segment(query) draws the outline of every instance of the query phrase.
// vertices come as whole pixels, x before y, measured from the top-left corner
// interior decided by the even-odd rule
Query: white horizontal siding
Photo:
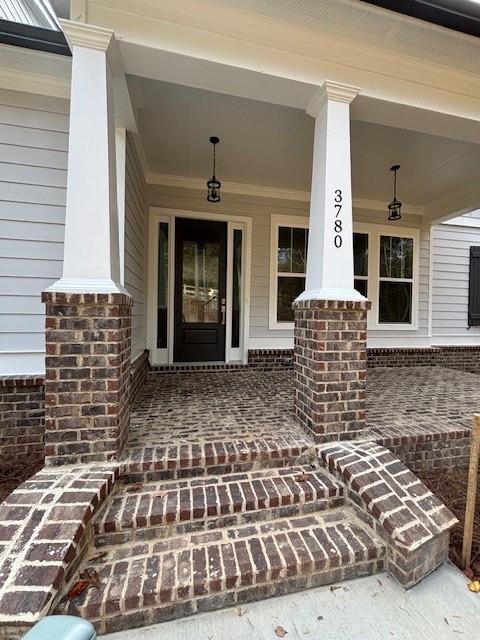
[[[146,313],[145,303],[147,286],[147,277],[146,272],[148,213],[146,199],[146,191],[143,171],[131,136],[127,133],[126,159],[125,198],[125,286],[134,299],[134,303],[132,311],[132,361],[142,353],[146,347],[146,325],[145,321]]]
[[[480,246],[480,228],[448,224],[444,223],[433,228],[433,244],[434,248],[433,263],[432,329],[434,342],[448,343],[450,337],[455,342],[455,336],[472,343],[480,342],[480,327],[474,327],[468,328],[469,266],[470,260],[470,246]]]
[[[67,165],[68,133],[68,103],[63,100],[0,90],[0,374],[19,374],[42,373],[44,369],[44,308],[40,298],[42,291],[60,277],[62,271]]]

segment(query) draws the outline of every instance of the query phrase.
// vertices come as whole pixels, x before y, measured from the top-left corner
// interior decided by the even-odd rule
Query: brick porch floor
[[[159,469],[185,466],[180,460],[186,456],[200,457],[199,466],[210,456],[210,466],[236,460],[246,460],[245,453],[255,443],[258,457],[279,457],[282,449],[300,453],[311,449],[313,443],[297,424],[293,414],[293,372],[289,370],[259,371],[244,370],[169,374],[150,374],[134,406],[131,417],[131,434],[126,456],[133,463],[132,470]],[[458,440],[457,446],[466,447],[473,414],[480,410],[480,389],[478,375],[435,367],[370,369],[367,384],[367,429],[364,435],[393,448],[419,442],[424,447],[427,442]],[[422,458],[433,458],[430,444],[422,454]],[[151,463],[163,457],[164,465]]]

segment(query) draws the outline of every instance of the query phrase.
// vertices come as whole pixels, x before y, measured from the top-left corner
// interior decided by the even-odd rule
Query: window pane
[[[359,279],[355,279],[354,282],[354,286],[356,291],[357,291],[365,297],[368,297],[368,282],[367,280]]]
[[[293,313],[292,304],[295,298],[299,296],[305,289],[305,277],[280,277],[278,279],[277,304],[277,322],[293,322]]]
[[[354,262],[354,274],[358,276],[368,276],[368,234],[354,233],[353,236]]]
[[[292,272],[292,229],[289,227],[279,227],[278,232],[278,272]]]
[[[233,285],[232,318],[232,339],[231,344],[232,348],[238,348],[240,344],[240,329],[241,307],[241,289],[242,267],[242,230],[238,229],[234,229],[233,234]]]
[[[412,283],[400,282],[389,282],[381,281],[379,293],[379,323],[400,323],[411,324],[412,318]]]
[[[158,267],[158,279],[157,330],[157,348],[162,349],[167,347],[167,312],[168,290],[168,223],[159,223]]]
[[[401,238],[385,236],[380,236],[380,277],[403,278],[409,279],[413,278],[413,238]]]
[[[307,238],[307,230],[302,228],[293,228],[292,232],[293,236],[292,265],[292,273],[306,273]]]

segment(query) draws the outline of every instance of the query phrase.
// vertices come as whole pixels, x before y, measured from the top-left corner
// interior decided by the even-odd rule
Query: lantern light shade
[[[401,165],[395,164],[390,169],[394,174],[394,190],[393,199],[388,205],[388,221],[396,221],[401,219],[401,210],[402,204],[396,197],[396,192],[397,172]]]
[[[221,201],[220,193],[221,183],[216,177],[215,173],[216,167],[216,146],[219,142],[219,138],[215,136],[210,137],[210,141],[213,147],[213,167],[212,176],[207,182],[207,201],[214,203],[217,203]]]

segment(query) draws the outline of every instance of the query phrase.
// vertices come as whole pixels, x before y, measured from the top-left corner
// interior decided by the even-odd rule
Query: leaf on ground
[[[143,487],[144,486],[143,483],[139,482],[137,483],[128,484],[126,488],[126,492],[130,493],[140,491]]]
[[[98,553],[90,558],[88,562],[95,563],[99,563],[105,561],[108,556],[108,552],[105,551],[103,552]]]
[[[97,572],[94,568],[87,568],[78,576],[82,580],[89,580],[93,586],[100,589],[101,584],[99,576]]]
[[[79,580],[75,583],[68,593],[67,596],[68,599],[73,599],[91,587],[99,589],[101,585],[100,579],[95,569],[91,568],[87,568],[85,571],[81,572],[79,576]]]
[[[471,582],[468,585],[468,589],[472,592],[476,593],[480,593],[480,581],[476,580]]]
[[[447,618],[445,616],[444,618],[444,622],[445,622],[447,626],[450,626]]]
[[[248,609],[240,607],[235,607],[234,610],[233,610],[236,615],[240,617],[246,614]]]
[[[90,581],[86,580],[78,580],[69,591],[66,597],[71,600],[75,598],[89,588],[93,586]]]
[[[309,477],[308,474],[302,473],[304,474],[299,474],[295,476],[294,475],[294,480],[298,482],[305,482],[307,481]]]
[[[465,576],[470,580],[473,581],[475,576],[473,569],[469,565],[464,571]]]
[[[325,618],[321,615],[320,614],[317,618],[318,621],[323,621],[324,619]]]
[[[275,626],[274,632],[276,636],[282,638],[286,636],[288,632],[281,626],[280,625],[276,627]]]

